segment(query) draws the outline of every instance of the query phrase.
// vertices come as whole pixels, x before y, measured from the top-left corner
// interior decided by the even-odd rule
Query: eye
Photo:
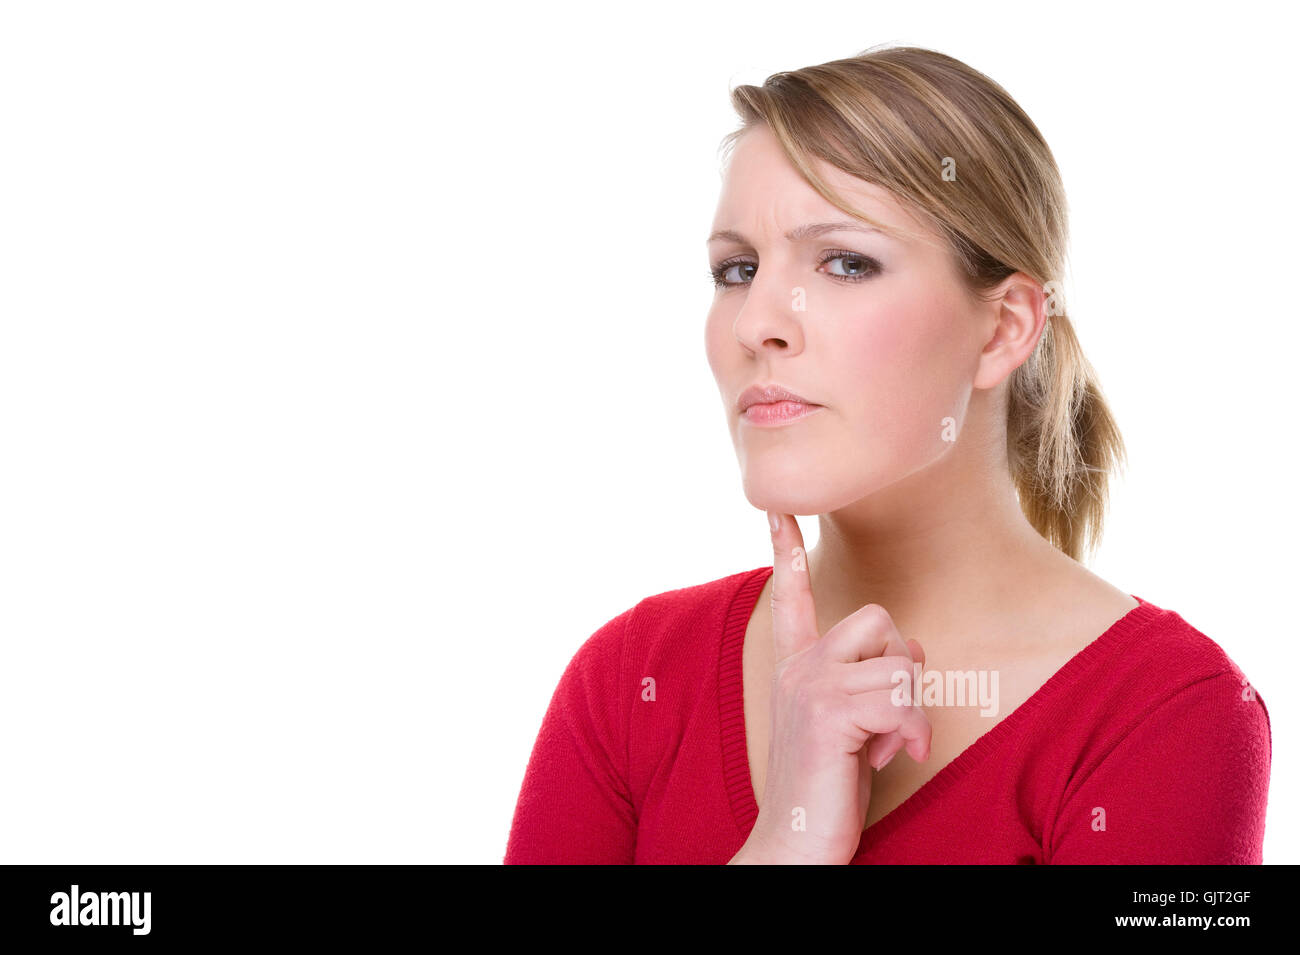
[[[715,267],[710,268],[709,273],[715,288],[722,288],[749,283],[745,281],[728,281],[727,276],[735,269],[749,268],[753,270],[757,270],[757,264],[744,260],[727,260]],[[752,270],[748,278],[752,279]]]
[[[844,250],[831,250],[824,254],[819,266],[839,261],[843,263],[839,268],[845,271],[829,271],[825,273],[837,281],[849,284],[864,281],[880,273],[882,268],[879,262],[869,256]],[[715,288],[721,289],[750,284],[758,267],[757,263],[747,259],[729,259],[708,270]]]
[[[868,256],[840,250],[829,252],[822,260],[823,265],[838,261],[842,261],[848,264],[849,271],[842,273],[829,272],[832,276],[842,281],[851,282],[862,281],[873,276],[881,271],[881,266],[877,261]]]

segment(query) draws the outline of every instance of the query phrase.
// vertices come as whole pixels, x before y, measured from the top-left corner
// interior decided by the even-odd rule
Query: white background
[[[1072,208],[1071,314],[1129,444],[1130,468],[1115,484],[1104,546],[1091,568],[1114,584],[1179,613],[1226,649],[1267,701],[1275,742],[1264,860],[1296,863],[1296,590],[1295,405],[1297,362],[1294,36],[1268,2],[1195,13],[1136,5],[695,3],[674,5],[221,2],[217,3],[11,3],[0,15],[0,858],[22,863],[498,862],[540,718],[565,664],[595,628],[644,597],[770,563],[766,520],[746,501],[702,339],[711,294],[703,245],[719,190],[718,142],[736,123],[729,88],[884,43],[925,45],[961,58],[1005,85],[1045,133],[1062,169]]]

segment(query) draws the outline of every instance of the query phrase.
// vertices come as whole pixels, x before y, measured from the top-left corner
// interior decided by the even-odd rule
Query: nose
[[[761,268],[745,292],[745,299],[733,323],[733,332],[738,342],[750,352],[776,351],[785,354],[795,354],[802,349],[804,342],[801,316],[807,313],[801,309],[806,294],[803,289],[782,281],[779,275],[769,273],[770,279],[763,281]]]

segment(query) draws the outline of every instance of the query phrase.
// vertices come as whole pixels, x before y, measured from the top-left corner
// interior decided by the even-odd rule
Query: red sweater
[[[1005,716],[904,802],[865,830],[852,863],[1260,864],[1271,759],[1271,722],[1262,700],[1221,647],[1177,615],[1135,596],[1138,605],[1072,658],[1023,704]],[[771,568],[767,566],[646,598],[603,625],[583,643],[564,672],[544,718],[524,776],[505,853],[504,863],[724,864],[741,848],[756,819],[743,719],[742,648],[747,624]]]

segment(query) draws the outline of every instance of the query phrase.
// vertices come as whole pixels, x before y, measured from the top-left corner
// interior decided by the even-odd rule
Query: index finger
[[[771,598],[775,659],[777,663],[815,644],[820,637],[811,587],[807,555],[795,516],[768,511],[774,551]]]

